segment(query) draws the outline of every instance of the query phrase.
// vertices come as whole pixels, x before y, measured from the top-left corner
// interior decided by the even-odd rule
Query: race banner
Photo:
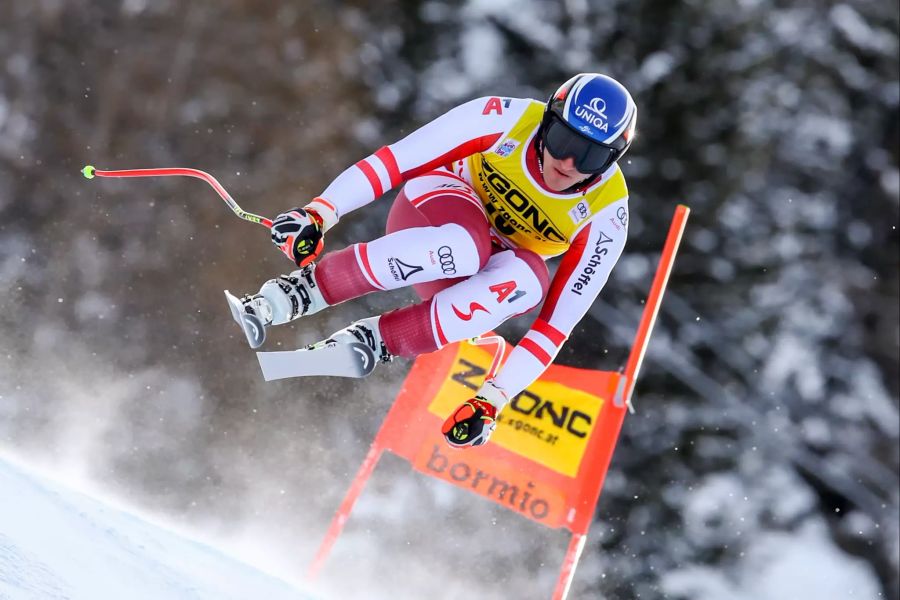
[[[459,343],[417,359],[382,430],[384,447],[410,461],[415,469],[482,496],[548,527],[574,529],[584,493],[599,489],[605,465],[595,452],[585,459],[594,445],[605,414],[613,417],[625,408],[613,406],[612,397],[618,386],[619,374],[551,365],[538,381],[512,399],[499,415],[497,426],[489,444],[476,449],[456,450],[447,445],[439,429],[444,418],[479,389],[493,358],[492,353],[481,346]],[[403,423],[391,423],[402,415]],[[593,512],[593,503],[587,510]]]

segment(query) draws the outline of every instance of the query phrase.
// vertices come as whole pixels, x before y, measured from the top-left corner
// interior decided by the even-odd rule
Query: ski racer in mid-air
[[[330,344],[365,343],[378,361],[387,362],[395,356],[414,357],[485,333],[543,303],[538,317],[494,378],[488,381],[444,423],[443,432],[449,444],[460,448],[485,444],[494,428],[496,416],[508,401],[540,376],[598,295],[624,248],[628,224],[628,192],[618,162],[633,141],[637,108],[626,88],[606,75],[586,73],[573,76],[546,101],[486,96],[462,104],[395,143],[382,148],[344,171],[317,197],[302,208],[291,209],[274,219],[271,239],[300,269],[265,282],[258,293],[234,300],[236,320],[251,319],[258,324],[255,334],[245,330],[253,347],[263,344],[266,326],[282,324],[369,293],[413,286],[422,302],[355,322],[326,340]],[[323,247],[323,235],[349,214],[405,182],[389,211],[385,236],[326,254],[315,263]],[[551,283],[545,260],[561,254],[562,260]]]

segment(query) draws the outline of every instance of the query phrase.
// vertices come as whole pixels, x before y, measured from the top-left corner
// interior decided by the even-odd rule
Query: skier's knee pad
[[[438,185],[449,183],[454,186],[461,185],[451,174],[445,175],[432,175],[416,178],[407,183],[398,195],[391,209],[386,225],[386,233],[390,234],[405,229],[430,226],[438,229],[451,224],[461,227],[472,240],[478,255],[478,270],[484,267],[491,256],[492,244],[490,236],[490,226],[479,199],[472,189],[456,189],[451,193],[436,193]]]
[[[401,230],[364,244],[358,244],[355,251],[358,267],[376,289],[387,290],[438,280],[457,278],[475,274],[481,267],[481,257],[470,233],[463,227],[455,223],[448,223],[443,225],[414,228]]]
[[[483,269],[490,259],[492,250],[492,244],[489,227],[485,226],[480,228],[467,228],[467,232],[471,236],[479,258],[479,270]]]
[[[445,197],[438,195],[421,208],[425,213],[432,225],[442,229],[452,226],[463,230],[473,244],[478,256],[478,270],[482,269],[487,263],[491,256],[492,250],[492,243],[490,235],[490,226],[483,210],[468,200],[462,200],[457,196],[449,196]],[[427,211],[431,207],[441,205],[441,199],[445,201],[440,213],[436,215]]]
[[[458,248],[468,256],[470,251],[466,246],[468,241],[472,246],[477,257],[477,266],[473,269],[469,267],[470,261],[466,260],[464,265],[459,265],[456,273],[452,273],[447,276],[452,277],[471,275],[483,269],[491,257],[492,244],[488,227],[472,228],[456,223],[447,223],[436,228],[440,235],[440,239],[452,240],[451,248]]]
[[[530,258],[523,260],[516,251],[504,251],[493,255],[483,269],[471,277],[437,293],[433,298],[432,319],[433,331],[439,346],[455,341],[478,336],[496,327],[509,318],[524,313],[538,305],[546,293],[548,278],[545,265],[541,270]],[[537,255],[529,253],[539,260]]]
[[[516,257],[525,263],[532,271],[537,278],[541,289],[541,300],[546,297],[549,287],[549,270],[544,260],[537,254],[529,250],[519,248],[512,250]],[[526,312],[536,305],[536,303],[529,307],[513,316],[517,316]]]

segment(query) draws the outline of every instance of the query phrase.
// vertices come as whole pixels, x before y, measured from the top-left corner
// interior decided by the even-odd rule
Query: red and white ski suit
[[[544,303],[536,320],[494,379],[512,398],[541,375],[596,298],[624,248],[628,225],[627,188],[617,164],[585,188],[570,192],[554,192],[544,186],[535,140],[545,104],[526,99],[484,97],[462,104],[390,146],[386,146],[342,172],[309,206],[324,218],[326,231],[350,212],[365,205],[405,182],[390,211],[386,236],[324,255],[317,266],[316,277],[326,302],[334,304],[378,290],[390,290],[412,285],[423,302],[387,313],[380,320],[381,333],[390,353],[410,357],[493,330],[506,320]],[[563,257],[552,283],[544,260],[559,254]]]

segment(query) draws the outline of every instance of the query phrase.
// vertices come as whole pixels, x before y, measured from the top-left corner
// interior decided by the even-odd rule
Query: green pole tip
[[[93,179],[95,175],[94,176],[95,171],[95,167],[90,165],[86,165],[81,171],[84,177],[88,179]]]

